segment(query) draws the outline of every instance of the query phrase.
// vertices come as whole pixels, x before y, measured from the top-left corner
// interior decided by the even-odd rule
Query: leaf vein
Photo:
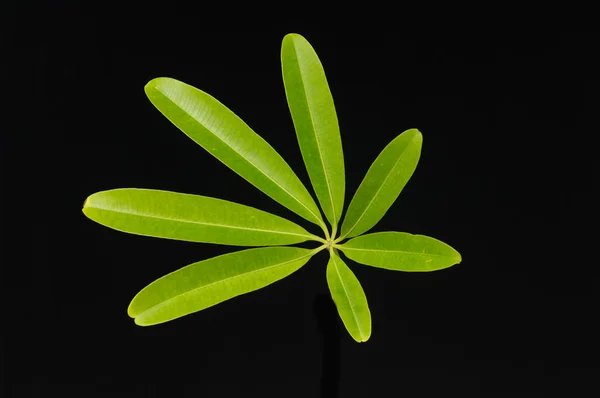
[[[298,236],[306,237],[311,239],[315,239],[315,236],[282,231],[265,229],[236,226],[231,225],[196,221],[183,219],[179,218],[150,215],[137,212],[116,211],[118,210],[104,208],[96,205],[90,207],[110,212],[121,214],[132,215],[140,217],[161,220],[178,222],[198,225],[202,225],[226,228],[261,232],[279,234]]]
[[[452,256],[442,254],[426,253],[422,253],[407,251],[400,250],[378,249],[372,249],[354,248],[342,245],[339,245],[343,252],[344,250],[367,251],[377,252],[390,253],[403,253],[412,255],[427,256],[447,257],[451,257]]]

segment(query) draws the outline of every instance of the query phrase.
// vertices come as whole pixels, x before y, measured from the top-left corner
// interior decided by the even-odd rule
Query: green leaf
[[[304,265],[319,249],[314,250],[292,247],[270,247],[250,249],[227,254],[191,264],[164,276],[153,282],[139,292],[133,299],[128,309],[129,316],[135,319],[135,323],[141,326],[147,326],[166,322],[207,308],[237,296],[260,289],[289,275]]]
[[[413,272],[420,272],[440,270],[461,262],[461,255],[454,249],[445,243],[430,237],[400,232],[379,232],[354,238],[341,245],[337,245],[347,257],[359,263],[372,266],[391,270]]]
[[[370,338],[371,332],[371,317],[366,296],[359,281],[354,274],[333,249],[330,253],[330,259],[327,266],[326,275],[329,288],[339,314],[347,330],[354,340],[358,342],[365,342]]]
[[[283,38],[281,56],[284,84],[288,103],[302,155],[312,184],[320,204],[335,233],[343,209],[345,188],[344,161],[338,121],[333,101],[322,65],[314,50],[307,40],[297,34],[288,34]]]
[[[251,207],[215,198],[157,190],[126,188],[103,191],[90,195],[84,203],[83,212],[89,218],[105,226],[124,232],[147,236],[197,242],[247,246],[260,246],[299,243],[310,239],[322,241],[322,239],[311,234],[301,227],[286,219]]]
[[[422,134],[416,129],[410,129],[399,135],[387,145],[374,161],[356,192],[350,204],[343,222],[339,240],[344,238],[357,236],[367,231],[377,224],[397,198],[415,170],[420,156],[422,141]]]
[[[230,110],[210,95],[189,85],[171,78],[156,78],[147,83],[145,91],[149,99],[162,114],[189,137],[223,163],[270,197],[307,220],[326,228],[316,204],[306,188],[282,157],[262,138],[258,135],[242,120]]]

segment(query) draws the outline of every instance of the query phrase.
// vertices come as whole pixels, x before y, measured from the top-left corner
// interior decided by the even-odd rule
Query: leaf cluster
[[[340,252],[357,263],[396,271],[419,272],[440,270],[461,262],[461,255],[450,246],[434,238],[401,232],[366,233],[377,224],[397,198],[416,168],[421,153],[422,135],[417,129],[409,129],[392,140],[374,160],[348,206],[344,218],[345,177],[342,144],[335,107],[322,64],[308,41],[298,34],[288,34],[282,39],[281,60],[286,96],[304,163],[319,205],[285,160],[241,119],[211,95],[173,78],[155,78],[144,87],[151,103],[179,129],[213,156],[271,198],[308,221],[321,227],[324,236],[314,235],[292,221],[246,205],[210,197],[158,190],[129,188],[97,192],[86,198],[82,213],[96,222],[119,231],[146,236],[196,242],[254,247],[190,264],[158,279],[141,290],[130,303],[128,313],[138,325],[147,326],[165,322],[196,312],[237,296],[262,288],[283,278],[298,270],[320,251],[327,250],[330,255],[326,270],[327,283],[341,319],[352,338],[358,342],[367,341],[371,334],[371,317],[366,296],[358,279],[342,258]],[[286,246],[314,240],[321,245],[314,249]]]

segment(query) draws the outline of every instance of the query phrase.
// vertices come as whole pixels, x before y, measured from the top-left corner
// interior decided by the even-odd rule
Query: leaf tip
[[[127,315],[132,318],[137,318],[135,317],[139,314],[133,309],[133,299],[132,301],[129,305],[127,309]]]
[[[296,38],[303,38],[300,34],[296,33],[289,33],[285,35],[283,41],[289,40],[287,41],[292,40]]]
[[[92,202],[93,196],[96,194],[91,194],[93,195],[90,195],[85,199],[83,204],[82,209],[83,214],[87,216],[88,217],[90,217],[89,212],[89,210],[92,206]]]
[[[174,79],[166,77],[156,77],[147,82],[144,88],[145,93],[148,95],[152,89],[157,90],[161,88],[164,84],[169,82],[170,81],[174,80]]]
[[[135,317],[134,319],[134,323],[138,326],[144,327],[146,326],[150,326],[150,324],[146,323],[143,322],[140,318],[141,317]]]
[[[410,128],[412,129],[407,130],[413,134],[412,141],[418,143],[422,143],[423,139],[423,136],[419,129],[414,128]]]
[[[132,301],[128,307],[127,312],[128,316],[133,319],[134,323],[138,326],[149,326],[153,324],[153,323],[145,321],[145,317],[142,315],[143,311],[141,312],[135,310],[133,305],[135,300],[132,300]]]
[[[149,87],[154,86],[161,82],[164,78],[160,77],[155,77],[146,83],[146,87]]]
[[[359,339],[356,339],[356,342],[360,343],[364,343],[368,341],[370,338],[370,334],[367,335],[363,336],[362,337],[361,335]]]
[[[297,44],[302,43],[308,43],[308,41],[301,35],[297,33],[289,33],[284,36],[282,43],[283,46],[289,45],[295,47]]]
[[[459,252],[455,250],[457,258],[456,256],[456,264],[458,264],[462,262],[462,256]]]
[[[158,82],[156,80],[159,78],[157,78],[150,80],[144,87],[144,91],[147,96],[150,96],[151,92],[151,90],[155,89]]]

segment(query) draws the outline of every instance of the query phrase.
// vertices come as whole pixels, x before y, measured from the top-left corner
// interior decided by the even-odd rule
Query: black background
[[[9,123],[2,133],[4,246],[2,267],[6,308],[2,342],[6,396],[165,397],[217,396],[308,397],[398,396],[421,397],[447,395],[531,397],[558,391],[572,397],[593,392],[598,376],[597,273],[592,210],[597,160],[593,138],[598,132],[598,34],[555,29],[515,34],[415,30],[381,31],[363,28],[324,31],[316,27],[294,25],[236,32],[204,30],[154,12],[149,20],[165,30],[159,37],[146,24],[125,19],[84,17],[76,8],[53,11],[51,23],[39,9],[36,28],[23,35],[18,19],[9,23],[5,42],[11,62],[4,80],[12,95],[2,115]],[[325,275],[326,255],[323,251],[299,271],[269,287],[166,324],[144,328],[136,326],[125,312],[132,297],[151,281],[181,266],[240,248],[154,239],[120,233],[91,222],[80,212],[84,199],[93,192],[120,187],[155,188],[217,197],[254,206],[291,219],[315,232],[319,230],[262,194],[199,147],[167,121],[146,98],[142,86],[156,76],[174,77],[210,93],[239,115],[286,159],[305,184],[310,184],[298,148],[282,85],[279,54],[282,37],[292,31],[308,38],[324,64],[340,122],[346,163],[347,204],[374,158],[389,141],[408,128],[416,127],[425,135],[422,156],[413,178],[374,231],[396,230],[433,236],[460,250],[464,262],[446,270],[422,274],[396,273],[347,262],[366,290],[373,319],[373,335],[367,343],[356,344],[344,329],[329,301]]]

